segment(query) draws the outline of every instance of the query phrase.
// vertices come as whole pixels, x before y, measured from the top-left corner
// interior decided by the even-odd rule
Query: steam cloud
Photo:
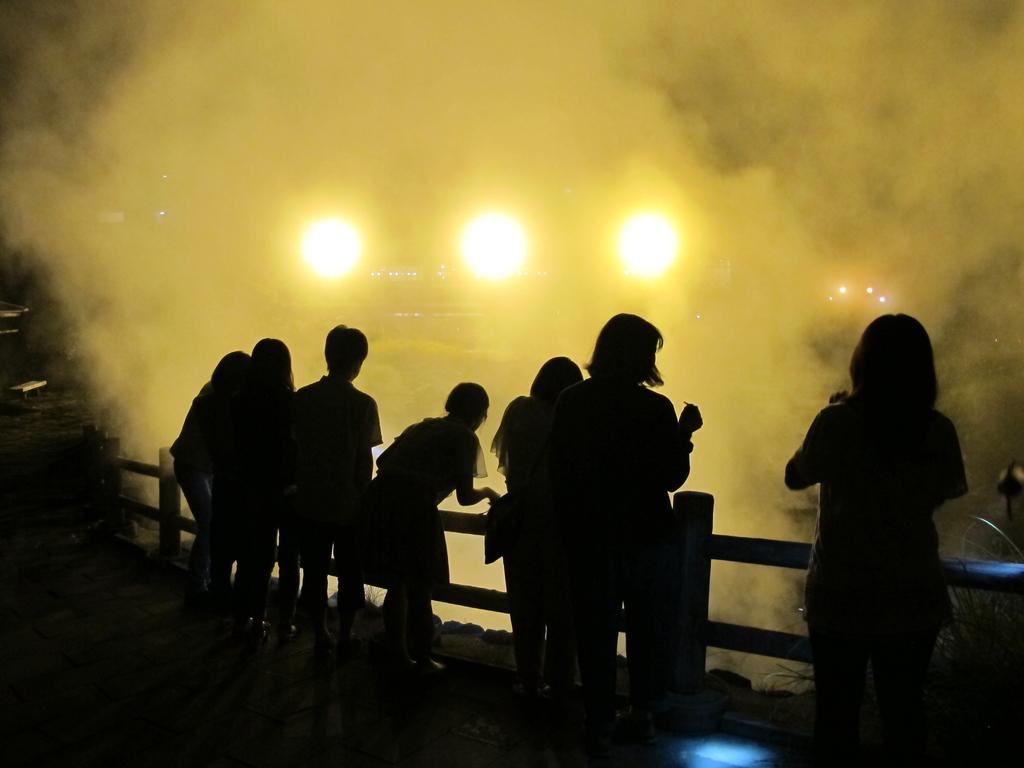
[[[487,445],[506,402],[525,391],[543,359],[565,353],[584,363],[601,322],[616,311],[638,311],[661,328],[667,341],[659,360],[669,398],[700,403],[708,427],[698,437],[690,486],[715,493],[718,531],[748,535],[807,538],[809,519],[785,511],[803,504],[782,489],[782,467],[828,393],[845,385],[845,364],[861,328],[881,311],[905,311],[922,319],[936,344],[944,408],[959,425],[975,495],[941,518],[953,534],[966,513],[987,511],[995,474],[1009,455],[1023,456],[1021,395],[1024,190],[1023,14],[1018,2],[707,3],[455,0],[427,3],[93,1],[0,3],[0,41],[11,73],[3,96],[0,219],[7,244],[35,260],[72,317],[71,340],[93,391],[116,411],[131,452],[144,456],[173,439],[189,401],[223,353],[275,335],[290,345],[299,385],[320,375],[324,333],[337,321],[362,327],[372,351],[359,384],[378,399],[388,439],[416,419],[439,412],[446,391],[458,380],[480,380],[492,395],[491,422],[480,435]],[[458,269],[457,233],[470,214],[505,209],[522,219],[531,240],[530,269],[549,273],[506,283],[370,280],[369,271]],[[612,243],[621,218],[640,207],[665,210],[679,223],[684,248],[674,273],[656,284],[633,284],[617,268]],[[358,275],[330,284],[307,273],[296,251],[303,224],[330,213],[347,217],[363,232],[367,245]],[[713,603],[721,616],[769,626],[791,626],[799,600],[791,582],[775,579]],[[456,578],[478,582],[497,578],[456,562]]]

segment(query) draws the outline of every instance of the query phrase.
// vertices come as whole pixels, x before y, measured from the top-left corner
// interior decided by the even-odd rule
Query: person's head
[[[561,392],[568,387],[581,381],[583,377],[579,366],[567,357],[554,357],[545,362],[537,373],[530,390],[530,395],[535,398],[550,405],[554,404]]]
[[[852,389],[851,398],[861,400],[870,407],[879,406],[889,409],[904,409],[919,413],[933,409],[937,395],[937,380],[931,343],[926,330],[918,320],[905,314],[889,314],[878,317],[866,327],[852,355],[850,366]]]
[[[663,345],[663,337],[656,327],[639,316],[628,314],[618,314],[611,318],[604,326],[599,333],[591,360],[586,367],[593,378],[613,378],[651,386],[661,385],[663,381],[655,363],[656,354]]]
[[[446,400],[445,409],[448,415],[462,421],[475,431],[483,422],[486,418],[489,405],[489,399],[485,390],[481,385],[474,383],[460,383],[455,386]]]
[[[340,376],[350,381],[356,378],[368,354],[368,342],[366,337],[360,330],[342,325],[338,325],[331,330],[326,337],[325,350],[325,356],[330,374]]]
[[[251,364],[249,372],[249,381],[255,386],[268,389],[284,388],[290,391],[294,391],[294,384],[292,375],[290,354],[286,345],[278,339],[264,338],[254,346],[251,357]]]
[[[251,364],[251,358],[249,354],[242,351],[233,351],[223,356],[216,366],[211,376],[212,389],[215,394],[229,396],[240,389],[244,382]]]

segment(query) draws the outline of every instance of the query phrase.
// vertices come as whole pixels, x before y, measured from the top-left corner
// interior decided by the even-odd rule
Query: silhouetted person
[[[285,491],[294,481],[294,451],[291,422],[291,403],[294,391],[290,354],[286,345],[278,339],[263,339],[255,345],[247,381],[232,401],[232,418],[245,496],[245,510],[241,521],[243,542],[236,575],[236,632],[247,627],[249,644],[255,647],[267,635],[266,612],[269,581],[274,564],[278,528],[286,511]],[[298,585],[281,583],[281,592],[295,591]],[[282,594],[282,603],[294,603],[294,595]]]
[[[174,459],[174,474],[196,523],[197,530],[189,556],[188,569],[189,578],[185,598],[186,607],[203,608],[210,606],[210,529],[212,510],[213,463],[200,422],[204,399],[212,396],[212,383],[207,382],[193,400],[187,413],[179,434],[169,449]]]
[[[916,319],[903,314],[881,316],[868,325],[853,353],[850,365],[852,391],[818,413],[802,445],[786,466],[786,486],[796,490],[820,483],[817,529],[806,584],[806,616],[813,653],[816,693],[815,754],[818,765],[855,764],[859,747],[859,714],[869,659],[872,667],[888,756],[898,765],[916,765],[926,749],[922,690],[939,626],[949,617],[949,599],[942,572],[932,514],[943,501],[963,495],[968,489],[957,434],[953,423],[934,408],[938,388],[928,333]]]
[[[558,525],[552,505],[548,475],[547,446],[556,399],[564,389],[583,380],[581,369],[566,356],[547,360],[535,377],[529,396],[517,397],[506,409],[492,445],[509,490],[521,496],[525,511],[523,526],[518,540],[503,558],[506,587],[509,599],[519,691],[530,697],[544,691],[545,682],[553,699],[562,700],[574,683],[575,669],[571,606],[566,562]]]
[[[650,742],[654,737],[652,712],[664,693],[669,674],[670,635],[672,601],[663,580],[672,550],[673,513],[668,493],[683,484],[689,473],[690,435],[701,423],[696,407],[687,405],[678,424],[671,401],[647,388],[663,383],[654,359],[664,340],[656,327],[636,315],[620,314],[608,321],[599,334],[588,370],[590,378],[563,391],[556,405],[551,434],[550,478],[556,512],[560,514],[569,567],[578,656],[586,714],[586,748],[593,755],[607,754],[614,726],[618,739]],[[615,725],[616,657],[619,613],[624,605],[630,686],[630,711]]]
[[[238,456],[235,447],[231,417],[231,401],[244,382],[252,359],[246,352],[236,351],[224,356],[215,368],[210,380],[211,390],[194,402],[198,421],[211,461],[213,471],[210,530],[210,590],[215,610],[222,614],[230,613],[232,602],[231,577],[232,567],[238,559],[241,547],[239,519],[243,512],[244,502]]]
[[[298,391],[295,396],[293,414],[297,453],[298,514],[301,519],[302,557],[305,570],[304,589],[313,618],[317,648],[327,648],[333,643],[326,624],[327,580],[332,550],[337,568],[339,628],[337,647],[340,656],[347,657],[352,650],[351,630],[355,614],[364,604],[365,599],[358,543],[358,504],[371,479],[373,467],[372,448],[382,443],[377,405],[373,398],[355,388],[352,382],[359,374],[368,353],[368,343],[364,333],[354,328],[337,326],[328,333],[325,346],[328,375]]]
[[[474,489],[474,477],[485,477],[483,455],[475,432],[486,418],[489,402],[484,388],[475,383],[460,383],[452,391],[445,402],[446,417],[428,419],[408,427],[377,460],[378,473],[365,494],[362,537],[365,573],[370,580],[388,588],[382,610],[391,658],[400,671],[419,669],[425,673],[444,669],[429,656],[433,639],[432,590],[435,585],[449,583],[448,555],[438,504],[454,491],[459,504],[469,506],[485,499],[493,501],[500,495],[488,487]]]

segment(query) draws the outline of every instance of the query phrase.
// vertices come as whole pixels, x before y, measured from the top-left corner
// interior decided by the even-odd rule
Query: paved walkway
[[[509,672],[453,662],[443,679],[397,689],[363,655],[342,666],[314,654],[308,636],[279,647],[273,640],[253,655],[236,646],[218,620],[182,610],[184,575],[151,559],[88,522],[86,509],[64,491],[43,492],[27,500],[8,493],[0,510],[0,713],[3,765],[278,766],[307,765],[385,766],[575,766],[587,763],[578,748],[581,712],[573,701],[567,721],[527,710],[511,692]],[[681,739],[665,734],[654,747],[618,747],[606,766],[800,766],[804,760],[784,750],[728,736]]]
[[[453,661],[446,676],[430,683],[396,689],[364,655],[343,666],[314,654],[308,635],[281,647],[272,640],[255,654],[242,651],[217,619],[183,610],[184,574],[115,539],[92,521],[83,499],[81,426],[89,416],[74,393],[53,393],[37,402],[0,401],[0,650],[0,765],[5,766],[327,766],[583,766],[587,761],[579,749],[581,709],[575,700],[566,719],[526,709],[511,692],[511,672]],[[611,759],[594,763],[607,766],[806,766],[800,754],[725,735],[683,739],[665,734],[651,747],[617,747]]]

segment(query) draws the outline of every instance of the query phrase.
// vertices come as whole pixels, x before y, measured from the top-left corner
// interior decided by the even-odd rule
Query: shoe
[[[650,712],[630,708],[628,711],[617,716],[613,733],[614,740],[624,743],[645,744],[654,744],[657,738],[652,716]]]
[[[248,650],[255,651],[266,641],[269,634],[269,625],[267,621],[261,619],[259,620],[253,620],[248,629],[246,636],[246,645]]]
[[[422,677],[435,677],[444,673],[447,669],[445,665],[429,657],[425,659],[414,661],[417,674]]]

